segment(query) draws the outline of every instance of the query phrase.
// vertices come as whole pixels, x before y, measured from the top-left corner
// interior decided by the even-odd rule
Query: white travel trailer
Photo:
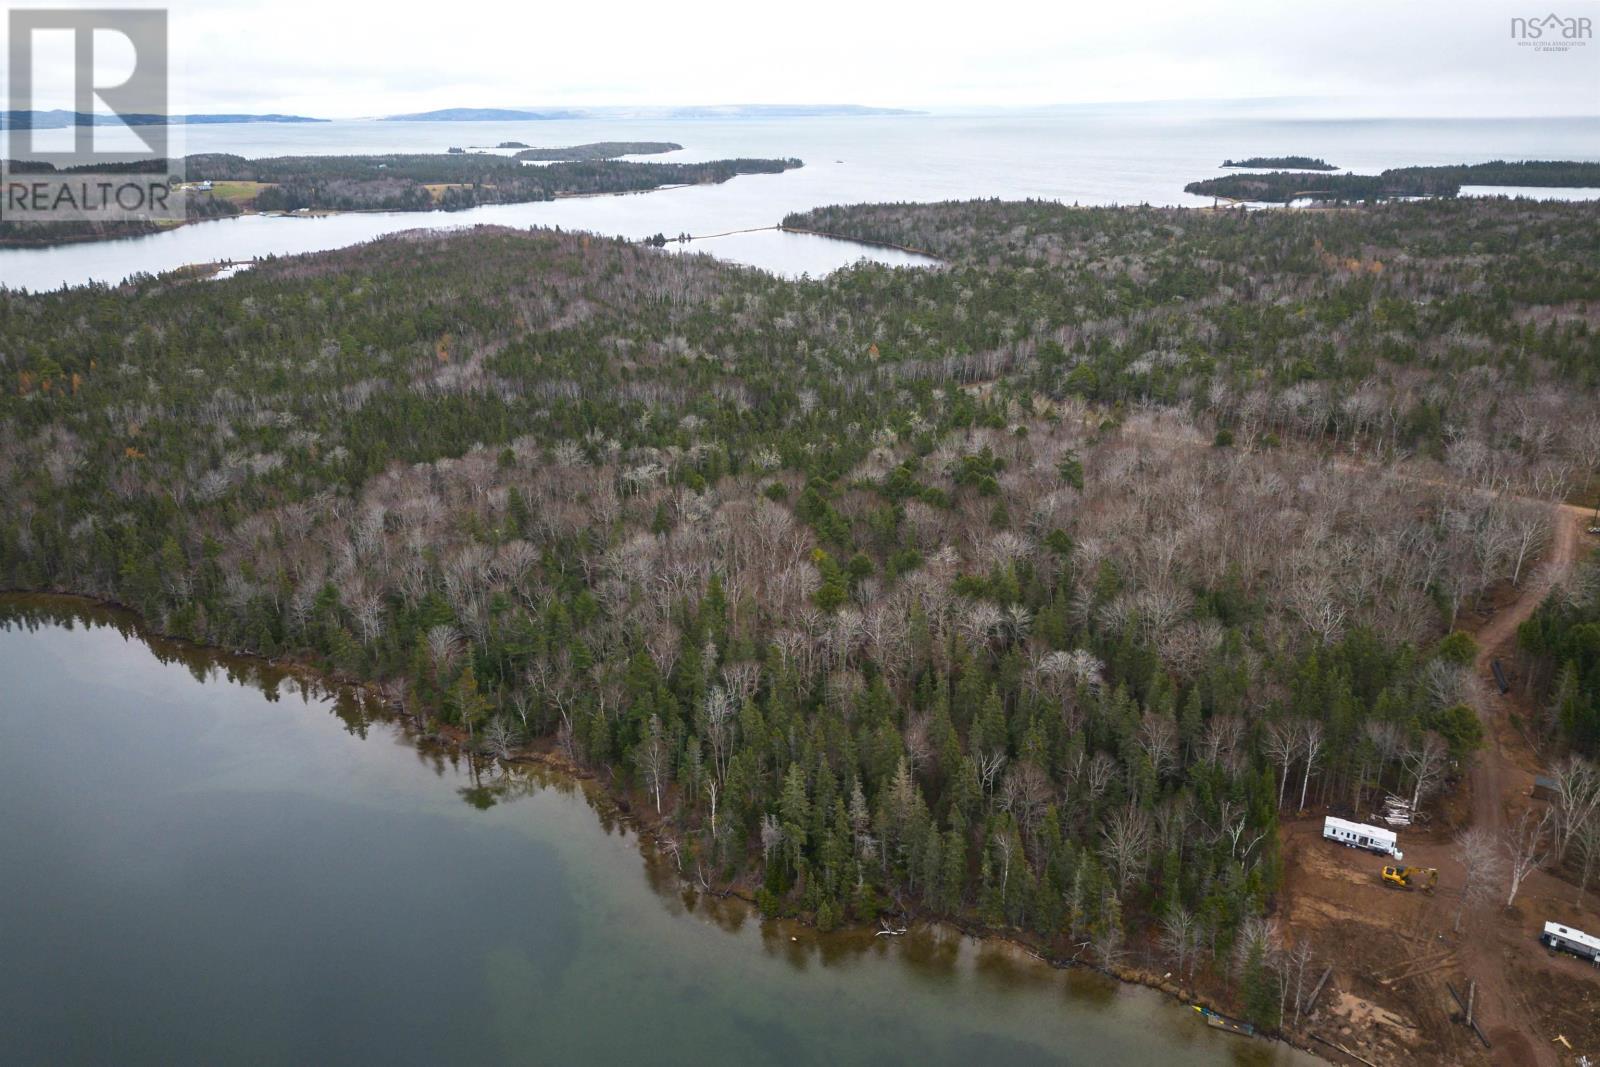
[[[1545,922],[1541,941],[1550,948],[1570,952],[1584,959],[1600,963],[1600,939],[1577,930],[1554,922]]]
[[[1396,834],[1390,830],[1370,825],[1352,822],[1329,816],[1325,818],[1323,837],[1354,848],[1360,848],[1391,856],[1397,861],[1404,858],[1398,847]]]

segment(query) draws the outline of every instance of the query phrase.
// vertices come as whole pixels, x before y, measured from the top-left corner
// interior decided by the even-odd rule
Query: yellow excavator
[[[1438,879],[1438,870],[1434,868],[1411,866],[1390,866],[1383,866],[1381,877],[1384,884],[1406,889],[1419,889],[1431,893],[1436,887]]]

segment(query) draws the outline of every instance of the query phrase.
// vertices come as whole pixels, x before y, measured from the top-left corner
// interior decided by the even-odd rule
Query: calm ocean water
[[[38,290],[92,282],[116,282],[135,272],[159,272],[190,264],[338,248],[402,229],[468,225],[559,226],[639,239],[656,233],[702,235],[776,224],[786,213],[826,204],[984,197],[1043,198],[1086,204],[1206,205],[1210,200],[1182,193],[1184,183],[1217,174],[1223,158],[1263,154],[1310,154],[1362,173],[1399,165],[1478,162],[1499,158],[1600,159],[1600,118],[1351,120],[1184,117],[1074,111],[1038,114],[929,115],[763,120],[428,123],[357,120],[322,124],[203,126],[186,130],[186,151],[265,155],[421,152],[515,140],[542,147],[600,140],[669,140],[686,146],[658,160],[695,161],[741,156],[798,156],[807,166],[779,175],[743,176],[722,184],[631,195],[488,207],[457,213],[386,213],[303,219],[250,217],[199,224],[146,238],[52,248],[0,251],[0,285]],[[785,274],[824,273],[861,257],[859,245],[765,232],[694,244],[694,249]],[[873,252],[873,258],[909,263],[909,257]]]

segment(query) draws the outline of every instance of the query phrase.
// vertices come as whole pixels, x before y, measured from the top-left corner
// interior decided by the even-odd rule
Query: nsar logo
[[[1593,35],[1592,19],[1584,16],[1565,17],[1552,13],[1542,17],[1514,18],[1510,19],[1510,36],[1519,46],[1531,48],[1537,51],[1566,51],[1586,45]]]

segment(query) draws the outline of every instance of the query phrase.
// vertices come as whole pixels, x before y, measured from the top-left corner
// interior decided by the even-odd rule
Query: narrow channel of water
[[[462,228],[480,225],[582,229],[640,239],[669,228],[662,219],[683,217],[702,234],[723,230],[710,214],[705,200],[720,187],[691,186],[636,193],[485,206],[460,211],[351,212],[312,216],[254,214],[193,223],[148,236],[40,247],[0,249],[0,286],[40,292],[95,281],[115,284],[136,273],[159,274],[189,265],[302,254],[346,247],[405,230]],[[702,252],[785,277],[819,277],[864,259],[894,266],[928,266],[938,262],[928,257],[851,241],[767,229],[688,245],[669,244],[674,251]],[[782,175],[751,175],[729,181],[757,181]],[[780,212],[760,224],[771,227],[779,221]]]
[[[146,639],[125,615],[60,599],[0,597],[0,1062],[11,1064],[78,1062],[669,1063],[870,1063],[1285,1064],[1314,1062],[1287,1049],[1212,1033],[1188,1010],[1149,991],[1039,964],[1010,949],[927,928],[897,940],[763,922],[742,906],[690,893],[579,785],[546,772],[477,765],[427,744],[347,693],[328,692],[260,663]]]

